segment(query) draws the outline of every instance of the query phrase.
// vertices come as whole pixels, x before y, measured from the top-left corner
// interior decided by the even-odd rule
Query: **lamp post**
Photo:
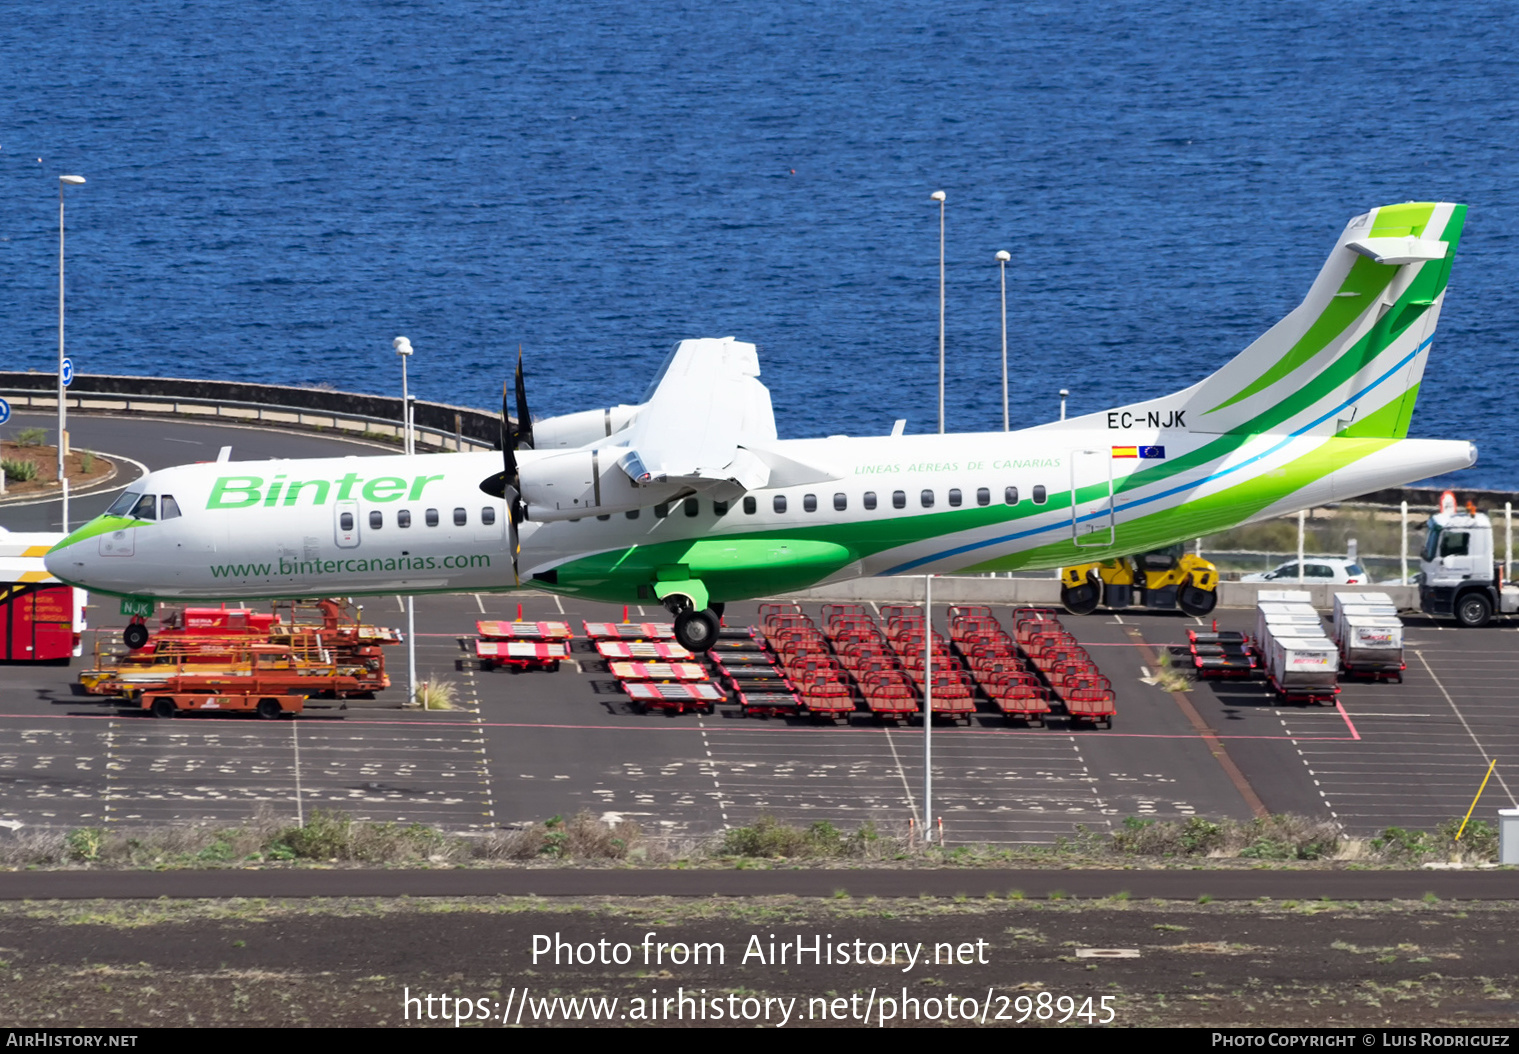
[[[945,211],[946,193],[940,190],[931,193],[931,200],[938,201],[940,208],[940,238],[939,271],[940,280],[939,345],[938,433],[943,435],[945,431]]]
[[[1007,320],[1006,284],[1005,277],[1006,263],[1012,258],[1006,250],[997,252],[996,258],[999,263],[1001,292],[1002,377],[1004,412],[1004,433],[1010,430],[1008,363]]]
[[[1069,389],[1063,388],[1059,390],[1060,402],[1060,420],[1063,421],[1066,419],[1066,401],[1069,394]]]
[[[64,190],[66,186],[85,184],[84,177],[77,175],[60,175],[59,180],[59,318],[58,329],[59,339],[57,397],[58,420],[57,461],[57,476],[61,490],[61,529],[66,534],[69,529],[68,488],[65,464],[67,443],[64,371],[65,353],[64,322],[65,288],[64,284],[65,258]]]
[[[414,453],[411,414],[411,398],[408,391],[407,372],[407,360],[413,353],[413,348],[406,336],[399,336],[393,339],[393,346],[401,360],[403,389],[402,415],[403,421],[403,450],[408,457]],[[417,697],[414,604],[414,596],[408,595],[406,604],[407,614],[408,696],[408,701],[415,701]]]
[[[931,844],[933,839],[932,790],[932,753],[933,685],[934,677],[932,643],[932,596],[931,589],[932,575],[925,575],[925,586],[924,629],[925,645],[924,710],[923,714],[924,736],[924,845]]]

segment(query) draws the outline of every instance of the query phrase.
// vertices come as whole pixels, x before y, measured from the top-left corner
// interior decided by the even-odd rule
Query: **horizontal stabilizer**
[[[1346,247],[1380,264],[1389,265],[1400,265],[1419,262],[1443,260],[1449,248],[1447,241],[1410,237],[1370,237],[1348,241]]]

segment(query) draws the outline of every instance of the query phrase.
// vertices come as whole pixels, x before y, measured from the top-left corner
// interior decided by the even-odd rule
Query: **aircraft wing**
[[[758,379],[760,372],[756,346],[730,338],[685,339],[676,346],[644,400],[626,438],[627,451],[617,463],[637,485],[683,483],[700,490],[723,484],[735,484],[745,490],[764,487],[770,478],[770,467],[749,447],[773,443],[777,437],[769,391]]]

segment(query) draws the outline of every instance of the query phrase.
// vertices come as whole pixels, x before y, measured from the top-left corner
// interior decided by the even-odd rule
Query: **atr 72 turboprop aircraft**
[[[167,599],[279,598],[534,588],[619,603],[659,600],[673,613],[678,640],[695,651],[711,647],[724,603],[860,576],[1059,568],[1142,552],[1258,520],[1467,467],[1477,458],[1472,443],[1405,438],[1467,209],[1461,204],[1409,203],[1378,208],[1351,219],[1302,304],[1217,372],[1184,391],[1086,416],[1006,433],[778,440],[754,345],[730,339],[683,340],[672,352],[642,402],[531,422],[518,362],[515,422],[503,408],[503,451],[191,465],[152,472],[130,486],[108,511],[67,536],[46,556],[46,568],[64,582],[119,596]]]

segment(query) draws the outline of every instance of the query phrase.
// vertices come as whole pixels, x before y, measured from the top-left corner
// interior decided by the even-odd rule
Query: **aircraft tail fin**
[[[1405,438],[1467,211],[1465,205],[1446,203],[1407,203],[1378,207],[1350,221],[1302,303],[1216,373],[1181,393],[1066,422],[1066,427],[1175,428],[1214,434],[1290,433],[1304,435]]]

